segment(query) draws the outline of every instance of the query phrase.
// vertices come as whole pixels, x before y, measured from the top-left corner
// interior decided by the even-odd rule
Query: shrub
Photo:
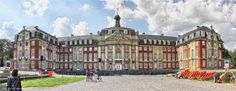
[[[233,76],[232,73],[227,72],[225,76],[225,78],[224,82],[228,83],[232,82],[232,78],[231,77]]]

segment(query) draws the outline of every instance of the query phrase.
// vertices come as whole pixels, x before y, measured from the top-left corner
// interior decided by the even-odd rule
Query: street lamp
[[[41,70],[43,70],[42,66],[43,56],[41,54],[40,58],[41,66]]]

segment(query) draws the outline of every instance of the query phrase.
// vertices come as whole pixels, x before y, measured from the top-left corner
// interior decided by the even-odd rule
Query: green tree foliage
[[[5,39],[0,39],[0,67],[4,66],[3,62],[5,61],[3,60],[7,60],[11,58],[12,58],[12,44],[9,40]]]
[[[231,63],[235,66],[236,66],[236,50],[230,51],[226,49],[224,49],[222,54],[223,58],[225,58],[230,59]]]

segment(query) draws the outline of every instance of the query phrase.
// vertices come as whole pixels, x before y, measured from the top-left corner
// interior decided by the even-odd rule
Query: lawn
[[[80,81],[84,79],[84,77],[51,77],[47,78],[41,78],[43,79],[39,78],[40,79],[27,80],[20,82],[22,83],[22,87],[24,88],[33,87],[52,87],[60,85],[62,85],[66,84]]]

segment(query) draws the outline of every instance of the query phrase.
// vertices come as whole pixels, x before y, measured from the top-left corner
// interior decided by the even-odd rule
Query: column
[[[126,68],[125,67],[124,58],[124,45],[121,45],[121,49],[122,61],[121,65],[122,63],[122,69]]]
[[[132,51],[132,47],[133,47],[131,43],[131,46],[129,48],[129,70],[131,70],[133,68],[132,63],[133,59],[132,61],[133,58],[132,53],[133,55]]]
[[[138,70],[139,66],[139,60],[140,62],[139,55],[139,48],[136,44],[135,48],[136,46],[136,62],[135,60],[136,66],[136,70]]]
[[[115,57],[115,45],[113,45],[112,49],[113,47],[112,51],[113,55],[112,60],[112,69],[115,70],[115,59],[114,61]]]
[[[103,58],[101,56],[101,46],[98,46],[97,51],[98,58]],[[103,62],[98,62],[99,67],[98,67],[101,71],[101,63]],[[96,60],[99,61],[98,59]]]
[[[105,70],[107,70],[107,60],[108,50],[107,46],[105,46]]]

